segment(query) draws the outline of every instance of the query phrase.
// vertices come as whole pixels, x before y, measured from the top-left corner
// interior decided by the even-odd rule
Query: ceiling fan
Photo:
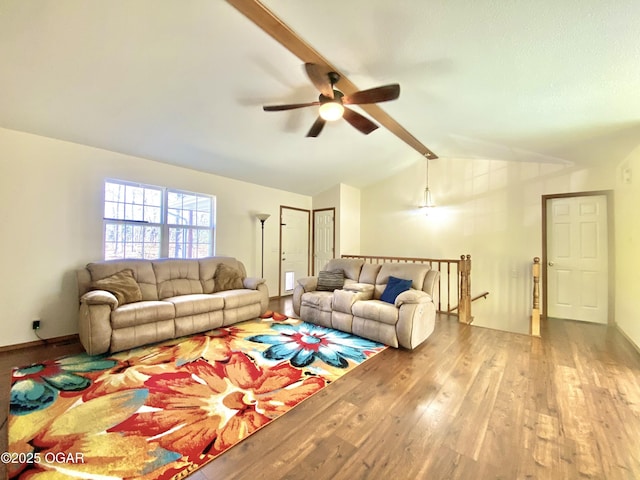
[[[308,77],[320,93],[318,101],[304,103],[268,106],[263,107],[263,111],[280,111],[296,109],[311,106],[320,106],[318,117],[308,132],[306,137],[317,137],[321,132],[327,122],[343,118],[354,127],[364,134],[368,134],[377,129],[377,125],[366,117],[347,107],[349,105],[373,104],[398,99],[400,92],[400,86],[396,83],[359,91],[348,96],[333,87],[340,79],[340,75],[327,67],[312,63],[305,63],[304,67]]]

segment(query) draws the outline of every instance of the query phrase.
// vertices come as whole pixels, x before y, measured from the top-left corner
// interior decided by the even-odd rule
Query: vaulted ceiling
[[[224,0],[112,0],[101,2],[81,0],[0,0],[0,126],[165,162],[272,187],[312,195],[341,182],[361,188],[422,159],[421,154],[383,127],[365,137],[343,120],[328,124],[318,138],[304,137],[318,113],[315,107],[284,112],[264,112],[261,105],[314,101],[318,93],[304,73],[303,62]],[[440,158],[470,158],[573,163],[618,162],[640,143],[640,3],[636,0],[564,0],[559,2],[479,0],[409,0],[398,2],[387,0],[266,0],[261,2],[361,90],[397,81],[401,86],[400,99],[379,106]]]

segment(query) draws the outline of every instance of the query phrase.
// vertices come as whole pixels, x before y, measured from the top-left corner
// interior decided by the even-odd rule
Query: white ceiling
[[[302,62],[223,0],[0,0],[0,126],[170,163],[303,194],[315,194],[341,182],[361,188],[422,159],[418,153],[382,127],[366,137],[342,120],[328,125],[317,139],[304,137],[318,113],[313,108],[284,112],[263,112],[261,105],[313,101],[318,94],[303,72]],[[640,142],[640,1],[636,0],[480,0],[472,2],[465,0],[267,0],[262,2],[361,89],[398,82],[402,89],[399,99],[380,106],[441,158],[492,158],[505,160],[586,163],[619,161]]]

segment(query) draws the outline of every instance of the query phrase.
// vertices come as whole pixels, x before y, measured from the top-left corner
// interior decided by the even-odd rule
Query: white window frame
[[[200,258],[215,255],[216,233],[215,223],[216,219],[216,197],[211,195],[153,185],[145,184],[110,178],[106,178],[103,183],[103,196],[102,200],[103,212],[103,257],[107,260],[114,259],[140,259],[169,258]],[[154,204],[148,207],[152,209],[161,208],[160,222],[150,222],[144,219],[110,218],[106,216],[107,204],[106,191],[108,183],[159,191],[161,195],[161,205]],[[175,194],[196,197],[196,206],[200,200],[209,201],[209,211],[208,226],[202,226],[185,224],[169,223],[169,204],[168,199],[170,194]],[[149,227],[158,229],[159,242],[146,242],[146,236],[142,234],[142,241],[123,242],[123,249],[122,256],[112,256],[107,258],[107,228],[112,225],[131,227],[130,232],[141,232],[140,228]],[[200,249],[195,256],[170,256],[170,232],[172,228],[179,228],[194,232],[207,231],[210,241],[206,249]],[[134,204],[127,210],[128,202],[124,201],[115,202],[119,208],[122,203],[122,208],[130,212],[135,208],[138,213],[142,211],[143,218],[145,215],[144,210],[147,205]],[[159,243],[158,255],[151,254],[145,249],[146,245]],[[142,249],[142,255],[132,254],[132,247],[127,249],[127,245],[135,245]],[[200,217],[196,222],[204,220],[202,216],[207,211],[200,211]],[[206,245],[196,241],[196,245]],[[190,243],[183,242],[183,246]]]
[[[215,201],[215,197],[210,195],[175,189],[166,188],[165,191],[164,201],[165,209],[163,237],[167,239],[166,242],[161,243],[166,249],[163,256],[171,258],[200,258],[212,255],[213,248],[215,244],[214,237]],[[171,250],[170,246],[175,242],[171,241],[171,229],[182,229],[198,236],[198,232],[208,232],[210,240],[207,250],[195,256],[174,256],[170,255]],[[200,211],[197,209],[179,209],[196,214],[195,224],[170,223],[170,210],[174,210],[169,203],[169,196],[172,194],[181,195],[189,197],[195,197],[197,206],[201,200],[209,200],[208,211],[208,216],[206,211]],[[196,225],[199,223],[198,214],[208,217],[206,222],[209,226],[204,226]],[[188,242],[182,241],[183,248],[187,248]],[[196,240],[195,245],[206,245],[206,243],[201,243]]]

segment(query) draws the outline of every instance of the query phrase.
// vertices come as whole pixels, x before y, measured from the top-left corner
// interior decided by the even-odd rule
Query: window
[[[169,234],[169,251],[168,256],[174,258],[198,258],[210,255],[212,234],[212,198],[208,196],[174,191],[167,191],[167,222]]]
[[[212,196],[147,185],[131,183],[118,180],[106,180],[104,194],[104,256],[106,260],[130,258],[152,259],[164,257],[175,258],[199,258],[214,254],[214,232],[215,202]]]

